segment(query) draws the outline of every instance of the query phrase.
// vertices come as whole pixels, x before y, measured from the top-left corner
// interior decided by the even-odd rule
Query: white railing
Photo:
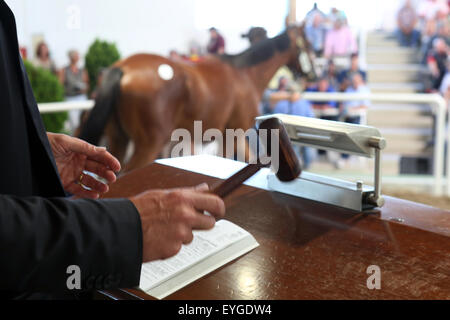
[[[444,98],[438,94],[427,94],[415,93],[411,94],[401,93],[370,93],[366,94],[332,93],[320,93],[306,92],[302,94],[302,98],[311,101],[344,101],[367,100],[374,102],[407,103],[421,103],[428,104],[432,107],[436,117],[435,143],[434,150],[433,169],[434,183],[433,192],[436,196],[442,194],[444,155],[446,102]],[[447,150],[447,185],[450,186],[450,169],[449,150]],[[450,142],[450,128],[447,132],[448,139]],[[450,197],[450,188],[447,187],[447,193]]]
[[[64,102],[44,103],[40,103],[38,106],[40,113],[49,113],[65,111],[78,110],[90,110],[94,105],[94,101],[92,100],[86,100],[82,101],[76,101]]]
[[[435,144],[434,148],[433,171],[434,180],[433,191],[435,195],[442,195],[444,161],[445,157],[444,151],[445,135],[445,118],[447,105],[445,99],[441,96],[437,94],[425,94],[415,93],[411,94],[401,93],[370,93],[366,94],[332,93],[303,92],[302,98],[311,101],[344,101],[367,100],[374,102],[407,103],[421,103],[428,104],[432,107],[436,117]],[[77,110],[88,110],[92,108],[95,102],[91,100],[76,102],[63,102],[39,104],[39,109],[41,113]],[[450,148],[447,148],[447,164],[446,168],[447,178],[447,195],[450,196]],[[450,127],[447,130],[447,138],[450,142]]]

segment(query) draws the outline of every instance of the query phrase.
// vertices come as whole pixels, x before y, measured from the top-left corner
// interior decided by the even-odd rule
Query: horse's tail
[[[116,110],[116,109],[120,94],[120,82],[123,75],[123,71],[120,68],[114,67],[105,71],[102,83],[98,91],[94,108],[91,110],[88,118],[81,128],[80,138],[94,145],[98,145],[100,139],[110,118]]]

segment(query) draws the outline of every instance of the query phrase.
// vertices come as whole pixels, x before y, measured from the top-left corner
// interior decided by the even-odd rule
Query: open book
[[[148,294],[158,299],[162,299],[185,286],[231,261],[255,248],[259,245],[252,235],[240,227],[226,220],[218,221],[213,229],[206,231],[194,231],[194,240],[188,245],[184,245],[178,254],[168,259],[149,262],[142,265],[141,276],[139,288]]]

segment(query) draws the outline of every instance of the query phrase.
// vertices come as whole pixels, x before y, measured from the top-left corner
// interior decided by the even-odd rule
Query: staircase
[[[421,104],[373,103],[368,112],[368,125],[379,128],[382,134],[386,138],[388,143],[383,158],[383,174],[396,175],[400,173],[400,156],[430,156],[431,150],[426,151],[427,142],[431,140],[433,123],[430,106]],[[372,92],[393,93],[411,93],[420,92],[424,89],[421,80],[425,73],[425,68],[418,63],[417,49],[413,49],[400,47],[395,39],[385,32],[374,32],[367,35],[367,53],[366,57],[368,77],[368,84]]]

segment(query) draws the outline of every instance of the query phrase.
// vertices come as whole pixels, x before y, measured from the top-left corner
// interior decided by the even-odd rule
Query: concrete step
[[[361,180],[361,174],[369,177],[368,182],[373,183],[371,175],[373,175],[375,164],[374,159],[360,158],[353,156],[347,161],[342,161],[342,167],[338,169],[335,168],[333,164],[326,159],[322,158],[317,159],[307,171],[327,176],[332,176],[337,173],[345,174],[345,173],[354,175],[350,180],[353,181]],[[385,178],[387,176],[400,175],[400,162],[403,155],[390,153],[383,151],[381,160],[382,174]],[[409,156],[423,156],[423,154],[412,154]]]
[[[398,41],[394,38],[378,38],[368,37],[366,43],[368,47],[399,47]]]
[[[383,51],[376,52],[368,51],[366,56],[366,60],[368,64],[405,64],[414,63],[418,61],[417,54],[413,53],[406,52],[406,53],[401,52],[397,52],[397,50],[387,50]]]
[[[368,32],[367,35],[367,39],[391,39],[389,38],[395,39],[395,35],[391,32],[377,31],[373,31],[375,32]]]
[[[371,92],[378,93],[414,93],[423,91],[423,84],[419,82],[407,83],[392,83],[390,82],[370,83],[368,85],[371,91]]]
[[[387,153],[407,155],[418,154],[422,154],[426,151],[427,143],[431,140],[432,136],[432,129],[430,128],[415,129],[407,128],[380,128],[380,131],[383,137],[386,139],[387,145],[386,149],[384,151]]]
[[[369,83],[381,83],[385,82],[398,83],[402,83],[419,82],[422,78],[422,73],[416,72],[395,71],[381,70],[374,70],[372,71],[368,71],[367,75]]]
[[[385,128],[390,128],[394,127],[399,128],[414,128],[425,129],[433,127],[433,118],[429,116],[407,112],[405,113],[404,111],[398,110],[386,112],[382,112],[369,108],[367,121],[368,125],[373,126],[380,129]]]
[[[416,64],[369,64],[367,68],[369,82],[373,83],[377,82],[394,82],[399,83],[416,82],[420,82],[420,81],[426,73],[426,69],[422,65]]]

